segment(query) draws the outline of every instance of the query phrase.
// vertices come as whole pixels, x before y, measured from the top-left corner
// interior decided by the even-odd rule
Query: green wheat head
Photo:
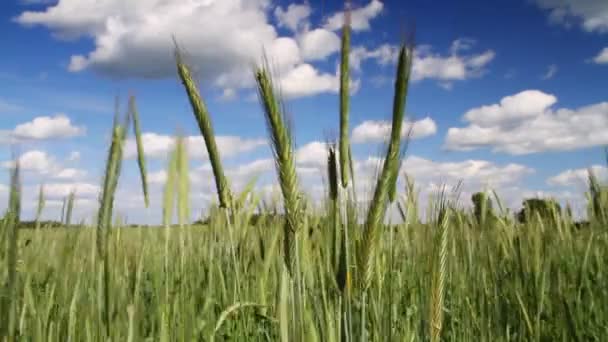
[[[379,230],[386,212],[389,192],[394,188],[402,154],[400,153],[401,141],[401,131],[404,118],[404,114],[409,80],[413,55],[413,47],[403,44],[399,52],[399,56],[395,86],[391,135],[382,169],[377,180],[372,201],[369,207],[360,248],[359,268],[362,275],[361,279],[363,288],[367,288],[370,284],[372,278],[374,267],[374,259],[380,234]]]
[[[141,184],[144,197],[144,202],[147,209],[149,206],[149,196],[147,179],[146,164],[143,144],[141,136],[141,130],[139,116],[136,104],[135,96],[130,96],[129,101],[129,112],[131,117],[133,121],[133,125],[137,149],[138,161],[138,165],[140,173]]]
[[[348,185],[349,177],[349,161],[350,155],[349,132],[349,65],[350,43],[350,18],[351,14],[349,8],[347,8],[344,17],[344,22],[342,31],[341,48],[340,81],[340,138],[339,143],[341,176],[342,186],[345,187]],[[348,6],[348,2],[345,4]]]
[[[284,113],[282,113],[280,101],[276,96],[273,84],[268,71],[268,67],[260,67],[255,72],[255,77],[257,85],[258,95],[263,107],[266,121],[272,144],[276,167],[279,178],[280,187],[283,195],[286,218],[286,222],[284,230],[284,243],[285,259],[287,267],[290,268],[293,260],[293,241],[295,233],[299,229],[300,195],[295,165],[295,159],[290,131],[284,120]]]
[[[231,201],[231,194],[227,179],[225,176],[221,162],[219,151],[216,143],[210,116],[203,100],[200,95],[199,91],[192,77],[189,67],[183,61],[179,48],[176,44],[175,54],[178,74],[186,91],[201,133],[204,139],[214,175],[216,184],[220,207],[229,209]]]

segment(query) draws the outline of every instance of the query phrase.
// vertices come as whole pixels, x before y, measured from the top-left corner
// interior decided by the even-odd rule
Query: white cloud
[[[447,82],[459,81],[482,76],[486,71],[486,67],[495,57],[495,52],[491,50],[475,54],[460,54],[471,49],[475,41],[468,39],[458,39],[453,42],[448,55],[443,55],[433,52],[431,47],[427,45],[418,46],[415,50],[412,65],[412,81],[420,81],[426,79],[434,79],[443,82],[443,86],[449,86]],[[399,47],[394,45],[384,44],[374,49],[369,49],[359,46],[352,49],[350,59],[350,63],[354,70],[359,70],[363,61],[371,59],[375,60],[380,65],[387,65],[396,63],[399,55]]]
[[[298,38],[299,46],[300,44],[303,59],[307,61],[322,60],[339,51],[341,45],[340,38],[333,32],[319,28],[302,33]]]
[[[490,127],[497,124],[507,123],[527,118],[531,118],[546,110],[557,102],[557,98],[554,95],[546,94],[538,90],[527,90],[512,96],[508,96],[502,99],[499,104],[495,104],[472,109],[465,113],[464,119],[469,122],[474,123],[483,127]]]
[[[240,165],[237,167],[233,168],[228,171],[230,178],[234,180],[239,179],[248,179],[253,176],[260,175],[266,172],[273,170],[275,163],[273,159],[267,158],[263,159],[255,160],[246,164]]]
[[[72,151],[69,155],[67,159],[68,161],[72,162],[80,160],[81,156],[81,153],[78,151]]]
[[[392,124],[388,121],[377,121],[370,120],[362,122],[352,130],[353,143],[378,142],[387,141],[390,135]],[[434,135],[437,131],[436,123],[429,117],[413,122],[405,121],[402,127],[401,134],[402,137],[406,137],[411,129],[411,138],[416,139]]]
[[[470,110],[463,116],[469,125],[462,128],[450,128],[447,133],[445,147],[454,150],[469,150],[485,147],[491,147],[493,151],[502,152],[519,155],[547,151],[563,151],[600,145],[608,144],[608,102],[589,105],[574,110],[565,108],[551,109],[557,100],[556,96],[535,90],[527,90],[512,96],[504,97],[499,104],[484,106]]]
[[[282,95],[288,98],[307,96],[323,93],[338,93],[340,85],[339,75],[336,71],[336,74],[321,73],[310,64],[301,64],[290,71],[281,78],[280,83],[280,88]],[[350,86],[351,93],[356,92],[360,85],[360,80],[351,79]]]
[[[290,4],[286,11],[281,7],[277,7],[274,13],[280,27],[286,27],[295,32],[302,28],[303,25],[305,24],[311,13],[311,7],[307,4]]]
[[[45,196],[49,198],[63,198],[69,195],[73,191],[75,191],[78,197],[94,197],[98,195],[100,191],[100,187],[97,185],[86,183],[77,183],[52,183],[44,185]]]
[[[604,33],[608,32],[608,2],[601,0],[535,0],[539,7],[549,10],[549,17],[551,22],[561,24],[566,26],[570,26],[574,23],[579,23],[586,32],[595,32]]]
[[[558,72],[558,68],[556,64],[551,64],[548,68],[544,75],[541,78],[541,79],[546,80],[552,79],[556,74]]]
[[[379,15],[383,9],[383,3],[378,0],[371,0],[366,6],[354,9],[351,10],[351,27],[353,31],[364,31],[370,29],[370,21]],[[341,29],[344,23],[344,12],[339,12],[328,18],[324,26],[326,29],[334,31]]]
[[[595,165],[589,168],[573,169],[569,169],[562,172],[548,179],[547,183],[551,185],[565,186],[580,185],[586,186],[588,182],[589,172],[591,170],[595,176],[602,180],[608,179],[608,168],[604,166],[599,165]]]
[[[84,127],[80,127],[74,126],[69,118],[64,114],[58,114],[52,117],[50,116],[44,116],[38,117],[29,122],[16,126],[13,132],[14,136],[19,139],[34,139],[39,140],[61,138],[68,138],[78,136],[85,134],[86,130]]]
[[[437,184],[444,183],[453,184],[461,180],[469,187],[479,190],[481,186],[497,187],[515,183],[520,180],[526,175],[533,173],[534,170],[524,165],[512,163],[502,166],[486,160],[468,160],[453,162],[438,162],[415,156],[411,156],[406,159],[402,166],[402,170],[413,176],[415,180]]]
[[[64,168],[55,158],[44,151],[38,150],[30,150],[20,155],[18,160],[21,170],[26,171],[33,172],[37,174],[55,179],[79,179],[83,178],[88,174],[85,170],[73,168]],[[2,164],[6,169],[14,166],[14,161],[7,161]]]
[[[309,30],[306,21],[311,10],[305,5],[291,5],[285,10],[277,8],[275,12],[279,25],[298,30],[294,37],[280,37],[270,18],[271,6],[269,0],[201,0],[181,1],[145,0],[126,4],[121,0],[110,0],[102,2],[94,0],[61,0],[54,6],[50,6],[40,11],[25,11],[15,19],[19,24],[30,26],[39,25],[49,28],[54,35],[64,39],[89,38],[94,39],[94,49],[86,54],[71,56],[69,70],[76,72],[88,69],[115,78],[139,77],[146,78],[158,78],[175,77],[172,34],[185,50],[186,59],[198,75],[202,75],[208,83],[227,90],[229,95],[238,89],[254,87],[254,81],[250,69],[252,64],[261,62],[264,50],[268,56],[272,66],[283,79],[278,82],[285,85],[285,96],[309,96],[324,92],[334,92],[335,76],[320,70],[304,61],[323,59],[337,51],[335,34],[325,29]],[[383,6],[379,1],[374,0],[366,7],[353,13],[353,24],[360,27],[368,21],[370,13]],[[303,74],[308,77],[294,90],[293,80],[300,81]],[[193,30],[192,27],[200,27],[201,23],[205,24],[205,30]]]
[[[73,168],[67,168],[61,170],[54,175],[54,178],[59,179],[79,179],[84,178],[87,174],[88,173],[84,170]]]
[[[40,174],[47,174],[52,173],[57,171],[60,167],[54,158],[45,152],[38,150],[32,150],[24,153],[20,155],[18,159],[21,170],[26,171],[31,171],[36,172]],[[13,167],[15,163],[12,161],[3,162],[3,166],[7,168]]]
[[[386,65],[396,63],[399,53],[399,47],[394,45],[387,44],[383,44],[375,49],[370,50],[362,46],[358,46],[353,48],[350,53],[349,60],[351,67],[355,70],[360,70],[362,62],[369,59],[374,59],[378,64],[382,65]]]
[[[435,79],[443,81],[452,81],[465,80],[474,77],[480,77],[485,71],[485,67],[494,59],[495,55],[494,51],[488,50],[482,53],[468,56],[454,54],[447,56],[443,56],[422,49],[415,55],[412,67],[412,80]]]
[[[246,139],[235,136],[216,136],[216,143],[222,158],[230,157],[242,153],[252,151],[267,144],[266,139]],[[172,136],[148,132],[142,134],[142,139],[145,155],[154,158],[164,158],[167,154],[174,146],[175,140]],[[186,140],[188,151],[191,158],[196,159],[206,158],[207,154],[206,145],[202,136],[188,136]],[[129,139],[126,144],[125,149],[125,158],[134,158],[137,154],[137,149],[134,139]]]
[[[296,161],[299,165],[304,166],[308,166],[325,167],[327,160],[327,146],[325,143],[317,141],[312,141],[298,148],[297,149],[295,155]]]
[[[167,178],[167,174],[166,170],[161,170],[157,171],[148,173],[147,178],[148,182],[151,184],[163,184],[166,182]]]
[[[604,48],[598,53],[598,55],[593,58],[593,62],[597,64],[608,64],[608,47]]]

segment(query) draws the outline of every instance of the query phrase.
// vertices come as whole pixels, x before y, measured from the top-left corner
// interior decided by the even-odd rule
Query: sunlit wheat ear
[[[401,132],[403,121],[409,80],[413,55],[413,46],[405,44],[400,48],[395,86],[391,135],[382,169],[379,174],[371,203],[368,211],[359,254],[359,267],[363,288],[367,288],[371,283],[374,267],[374,257],[378,246],[380,234],[379,230],[383,221],[387,207],[388,195],[397,179],[395,175],[397,173],[402,155],[400,151],[401,143]]]
[[[135,96],[130,96],[129,101],[129,110],[131,117],[133,121],[133,126],[135,137],[137,149],[138,159],[138,163],[143,194],[144,194],[144,202],[147,209],[149,206],[149,196],[147,178],[146,165],[144,149],[141,134],[141,130],[138,110],[137,109]]]
[[[104,254],[104,232],[111,228],[111,224],[115,192],[117,187],[121,168],[125,135],[124,130],[126,129],[115,120],[112,133],[112,139],[106,162],[106,166],[104,174],[104,178],[98,214],[96,239],[98,252],[103,258]]]
[[[446,209],[441,221],[439,222],[441,231],[439,238],[439,243],[436,247],[436,260],[433,267],[429,323],[431,342],[439,342],[443,325],[443,313],[445,286],[447,278],[447,259],[449,232],[449,218],[451,213],[451,209]]]
[[[349,161],[350,155],[349,132],[349,73],[350,34],[350,19],[351,13],[347,7],[344,17],[344,22],[342,30],[341,51],[340,76],[340,138],[339,142],[340,160],[341,179],[343,188],[348,185],[349,177]],[[347,1],[346,5],[349,5]]]
[[[295,165],[295,159],[290,131],[285,123],[284,113],[282,113],[280,100],[276,97],[272,81],[269,75],[267,64],[255,70],[255,77],[257,85],[258,96],[263,108],[267,126],[271,140],[271,145],[274,155],[281,191],[283,195],[286,219],[286,223],[284,229],[284,241],[285,261],[287,266],[291,271],[291,264],[293,260],[293,241],[295,233],[299,227],[300,195],[298,187],[298,182]]]
[[[210,117],[204,102],[200,95],[199,91],[193,79],[189,68],[184,62],[178,46],[176,44],[175,53],[178,74],[185,88],[196,119],[200,130],[205,142],[210,161],[215,179],[219,199],[220,207],[224,208],[228,208],[231,202],[231,194],[227,179],[225,176],[221,162],[219,151],[216,142]]]

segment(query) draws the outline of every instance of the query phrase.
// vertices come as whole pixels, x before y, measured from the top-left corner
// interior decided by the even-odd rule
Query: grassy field
[[[164,224],[158,228],[125,228],[114,218],[114,197],[122,167],[124,142],[131,128],[137,140],[144,202],[148,204],[146,165],[134,97],[123,120],[117,113],[107,156],[98,216],[94,225],[48,228],[38,220],[44,208],[44,192],[42,187],[34,229],[21,229],[20,171],[18,162],[12,170],[9,206],[0,225],[0,340],[7,341],[227,341],[603,341],[608,335],[608,271],[608,191],[590,176],[588,223],[576,226],[569,214],[549,205],[545,210],[530,210],[517,220],[499,207],[493,212],[483,196],[477,197],[478,209],[466,211],[457,199],[458,190],[441,192],[430,204],[424,221],[416,214],[421,211],[410,181],[404,193],[397,188],[400,166],[407,144],[401,137],[414,46],[401,46],[396,74],[391,133],[369,203],[361,210],[357,198],[348,133],[348,60],[350,29],[347,16],[342,35],[342,50],[339,141],[327,145],[327,190],[324,209],[312,209],[298,182],[292,138],[267,64],[256,69],[254,75],[273,150],[282,197],[278,212],[265,208],[251,186],[237,194],[224,174],[210,116],[178,48],[176,52],[177,69],[209,153],[217,191],[217,202],[204,225],[190,225],[187,149],[180,136],[169,161],[163,208]],[[69,225],[75,196],[66,197],[64,222]],[[397,208],[402,219],[388,225],[386,211]]]
[[[343,340],[428,340],[434,327],[431,323],[438,308],[443,316],[441,327],[441,340],[466,341],[472,340],[601,341],[608,333],[608,292],[605,286],[608,245],[605,226],[596,225],[576,232],[567,221],[559,220],[557,226],[547,226],[540,220],[525,225],[498,221],[489,226],[479,226],[470,215],[453,215],[444,226],[404,223],[381,233],[371,283],[364,291],[353,278],[341,292],[332,262],[328,236],[331,231],[328,219],[309,217],[304,232],[295,234],[296,254],[295,268],[290,275],[281,256],[281,220],[275,217],[261,218],[256,226],[245,224],[252,209],[248,208],[236,217],[236,223],[230,225],[222,214],[213,215],[209,225],[166,229],[125,228],[112,230],[108,237],[108,267],[106,280],[95,247],[95,229],[24,230],[19,239],[17,270],[12,299],[14,324],[19,340],[51,340],[56,341],[105,340],[107,323],[111,341],[151,339],[156,341],[229,340],[339,341]],[[441,234],[446,234],[443,305],[434,308],[437,288],[438,248],[442,247]]]

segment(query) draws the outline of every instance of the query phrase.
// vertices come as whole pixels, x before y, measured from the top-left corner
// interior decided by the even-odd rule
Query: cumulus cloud
[[[56,159],[56,158],[44,151],[38,150],[31,150],[25,152],[18,157],[19,165],[21,170],[31,172],[54,179],[80,179],[86,177],[87,172],[84,170],[73,168],[64,168]],[[2,165],[6,168],[14,167],[14,161],[5,161]]]
[[[406,159],[402,166],[403,171],[409,173],[416,179],[436,183],[440,181],[451,183],[461,180],[467,184],[477,188],[484,185],[491,186],[501,186],[514,183],[520,180],[526,175],[533,173],[534,170],[524,165],[513,163],[505,165],[497,165],[496,163],[484,160],[468,160],[453,162],[435,162],[431,160],[419,157],[413,156]]]
[[[547,151],[563,151],[600,145],[608,144],[608,102],[603,102],[574,109],[560,108],[552,108],[557,101],[556,96],[537,90],[526,90],[514,95],[503,98],[500,103],[472,109],[464,114],[464,119],[469,125],[461,128],[454,127],[449,129],[447,133],[445,147],[452,150],[470,150],[478,148],[489,147],[496,152],[505,152],[516,155]]]
[[[549,17],[551,22],[564,25],[569,27],[575,24],[580,24],[585,31],[590,32],[595,32],[604,33],[608,32],[608,2],[601,0],[535,0],[538,6],[549,11]]]
[[[593,62],[597,64],[608,64],[608,47],[604,48],[598,53],[598,55],[593,58]]]
[[[51,199],[63,198],[69,195],[74,190],[78,197],[86,197],[93,198],[97,196],[100,191],[100,187],[97,185],[86,183],[80,183],[77,182],[73,183],[50,183],[44,185],[45,196]]]
[[[481,76],[485,71],[485,67],[495,58],[495,51],[489,50],[479,54],[464,55],[453,54],[446,56],[434,53],[428,49],[420,49],[415,56],[412,68],[412,80],[435,79],[442,81],[459,81]]]
[[[21,139],[32,139],[39,140],[63,138],[68,138],[83,135],[86,131],[85,127],[74,126],[69,118],[64,114],[58,114],[54,116],[44,116],[38,117],[29,122],[21,124],[16,126],[13,132],[14,137]]]
[[[65,39],[89,38],[94,40],[94,48],[86,54],[71,56],[69,70],[76,72],[88,69],[113,78],[139,77],[144,78],[156,78],[175,77],[172,35],[176,38],[197,75],[201,75],[207,82],[232,94],[237,88],[251,88],[254,84],[250,68],[253,63],[260,63],[265,51],[278,75],[285,95],[293,97],[314,95],[324,92],[333,92],[337,76],[320,70],[305,61],[323,60],[337,51],[336,34],[327,28],[310,29],[307,20],[311,9],[306,5],[291,5],[287,9],[277,8],[274,13],[279,25],[295,30],[293,37],[280,36],[271,22],[270,13],[271,6],[268,0],[203,0],[181,1],[145,0],[126,4],[120,0],[112,0],[101,2],[94,0],[63,0],[40,11],[25,11],[15,19],[18,23],[28,26],[40,25],[49,28],[55,36]],[[368,6],[355,11],[353,24],[358,28],[369,25],[370,11],[383,5],[374,0]],[[307,78],[297,88],[293,88],[293,79],[304,74]],[[192,30],[202,24],[206,24],[204,30]],[[320,87],[315,82],[324,83]]]
[[[297,149],[295,154],[296,162],[302,166],[310,166],[323,167],[326,165],[327,157],[327,146],[325,143],[317,141],[312,141],[302,146]]]
[[[392,126],[391,122],[387,121],[379,121],[367,120],[355,127],[352,132],[353,142],[354,143],[379,142],[386,141],[390,135]],[[413,122],[409,121],[405,121],[402,127],[401,134],[403,138],[410,134],[411,139],[416,139],[434,135],[437,131],[437,126],[433,119],[428,117]]]
[[[61,170],[54,175],[54,178],[59,179],[80,179],[86,177],[87,173],[85,170],[78,169],[74,168],[66,168]]]
[[[355,47],[351,50],[349,58],[349,62],[351,66],[354,70],[360,70],[362,62],[369,59],[375,60],[378,64],[383,65],[387,65],[395,63],[397,62],[399,51],[399,46],[387,44],[383,44],[378,47],[374,49],[367,49],[366,47],[360,46]]]
[[[534,170],[524,165],[513,163],[501,165],[485,160],[466,160],[450,162],[442,162],[416,156],[409,156],[402,163],[400,175],[406,173],[414,179],[419,186],[427,187],[431,187],[442,184],[454,184],[460,181],[466,186],[472,189],[480,190],[480,188],[485,186],[492,187],[500,187],[513,184],[519,181],[525,176],[534,172]],[[374,157],[370,157],[367,159],[356,162],[359,177],[360,176],[369,178],[376,174],[377,167],[381,164],[382,159]]]
[[[305,63],[298,66],[290,71],[281,78],[280,83],[280,88],[282,95],[288,98],[308,96],[320,93],[338,93],[340,85],[339,75],[336,70],[336,74],[321,73],[311,65]],[[352,94],[360,88],[360,80],[351,79],[349,88]]]
[[[550,177],[546,182],[551,185],[562,186],[583,185],[587,185],[589,177],[589,171],[593,172],[596,177],[603,180],[608,179],[608,169],[604,166],[598,165],[594,165],[589,168],[571,169],[566,170],[554,176]]]
[[[301,29],[304,25],[309,17],[311,13],[311,7],[307,4],[291,4],[285,9],[279,6],[275,9],[274,13],[280,27],[285,27],[295,32]]]
[[[40,174],[48,174],[57,171],[60,167],[54,158],[45,152],[38,150],[32,150],[24,153],[20,155],[18,159],[21,170],[26,171],[31,171],[36,172]],[[14,167],[15,163],[12,161],[8,161],[3,163],[4,167],[9,168]]]
[[[492,49],[480,53],[466,54],[473,46],[476,41],[462,38],[454,41],[450,49],[450,53],[445,55],[433,52],[432,48],[427,45],[418,46],[415,50],[412,68],[412,81],[420,81],[426,79],[433,79],[443,82],[444,86],[448,82],[459,81],[482,76],[486,71],[486,67],[495,57],[495,53]],[[352,49],[350,62],[353,69],[359,70],[363,61],[370,60],[374,60],[381,66],[393,64],[397,62],[399,51],[399,47],[394,45],[387,44],[383,44],[374,49],[358,46]]]
[[[267,144],[266,139],[247,139],[235,136],[216,136],[216,142],[222,158],[230,157],[242,153],[252,151]],[[142,134],[142,141],[145,147],[145,155],[154,158],[162,158],[166,156],[169,151],[173,149],[175,142],[175,138],[171,136],[148,132]],[[196,159],[206,158],[207,154],[206,145],[202,136],[187,136],[186,142],[189,154],[191,158]],[[137,154],[136,141],[132,138],[127,141],[125,148],[125,158],[134,158]]]
[[[378,0],[371,0],[367,5],[359,8],[351,9],[351,27],[353,31],[365,31],[370,29],[370,21],[378,16],[383,11],[383,3]],[[344,12],[339,12],[328,18],[324,26],[326,29],[334,31],[342,28],[344,21]]]
[[[303,59],[309,61],[322,60],[339,51],[341,44],[340,38],[333,32],[322,28],[318,28],[313,30],[307,31],[301,34],[298,38],[299,46],[300,44]]]

